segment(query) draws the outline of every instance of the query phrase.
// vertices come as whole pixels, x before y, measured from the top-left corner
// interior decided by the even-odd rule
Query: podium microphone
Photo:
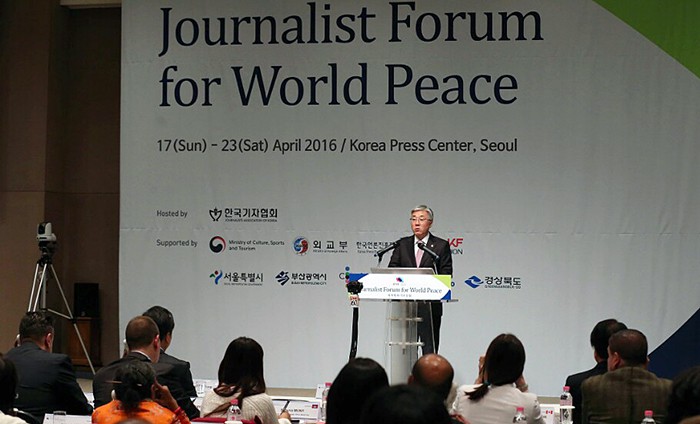
[[[422,242],[417,242],[417,247],[422,250],[429,254],[433,259],[436,262],[438,262],[440,258],[439,257],[435,252],[430,249]]]

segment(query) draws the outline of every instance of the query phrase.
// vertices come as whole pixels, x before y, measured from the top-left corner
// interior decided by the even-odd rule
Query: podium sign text
[[[363,284],[363,288],[359,296],[361,300],[369,299],[378,300],[451,300],[451,275],[445,275],[395,274],[350,274],[350,281],[358,281]]]

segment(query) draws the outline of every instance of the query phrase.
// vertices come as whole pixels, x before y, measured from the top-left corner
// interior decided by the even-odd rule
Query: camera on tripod
[[[50,255],[54,253],[56,246],[57,237],[52,231],[52,224],[49,222],[43,222],[37,225],[37,235],[36,237],[38,242],[39,248],[43,254]]]

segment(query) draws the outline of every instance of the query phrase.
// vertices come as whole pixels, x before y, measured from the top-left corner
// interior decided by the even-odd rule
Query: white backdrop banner
[[[120,293],[120,326],[155,303],[172,310],[177,323],[171,353],[191,361],[194,377],[213,379],[228,342],[243,334],[258,340],[265,350],[266,381],[270,387],[310,387],[333,379],[348,358],[352,315],[343,278],[345,272],[365,273],[377,263],[373,253],[409,233],[409,209],[420,203],[435,209],[434,234],[450,240],[454,262],[453,303],[445,305],[440,352],[454,364],[460,384],[474,380],[478,357],[497,334],[510,331],[523,340],[527,353],[526,375],[534,393],[558,394],[567,375],[594,366],[588,336],[596,322],[613,316],[648,335],[651,350],[663,342],[699,308],[699,233],[700,85],[696,76],[632,28],[592,1],[283,1],[123,1]],[[384,360],[385,303],[361,303],[359,355]]]

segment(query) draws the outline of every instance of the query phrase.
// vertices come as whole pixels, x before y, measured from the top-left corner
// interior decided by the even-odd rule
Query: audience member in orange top
[[[131,361],[120,367],[115,374],[114,388],[116,399],[96,409],[92,416],[92,423],[97,424],[116,424],[128,419],[141,419],[153,424],[191,424],[185,412],[180,408],[167,387],[159,384],[155,378],[155,373],[150,363],[139,361]]]

